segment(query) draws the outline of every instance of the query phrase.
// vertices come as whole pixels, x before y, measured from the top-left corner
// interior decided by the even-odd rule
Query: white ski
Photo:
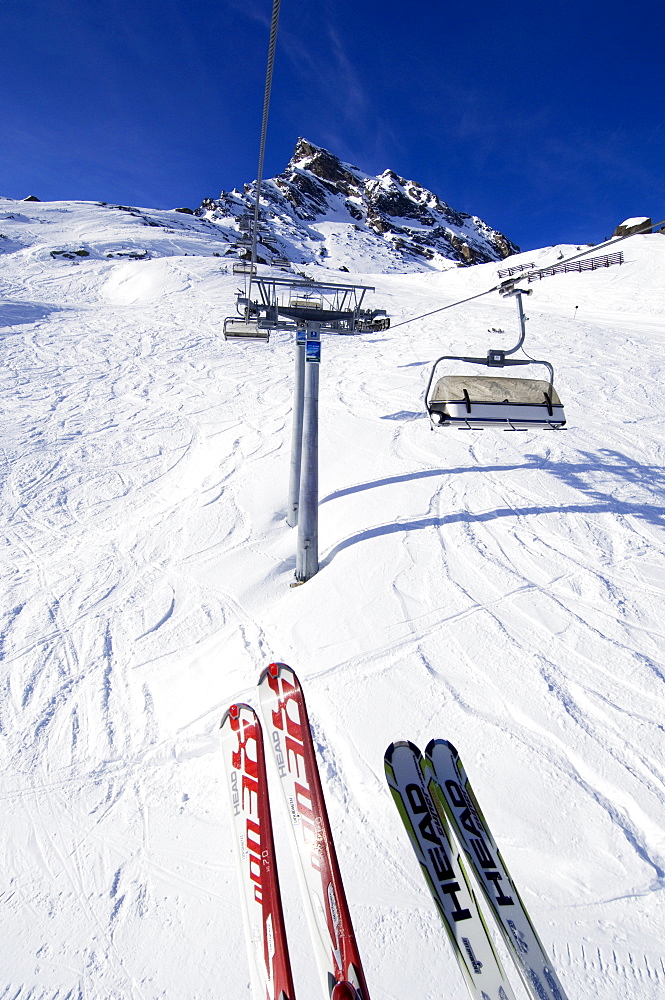
[[[242,910],[254,1000],[295,1000],[281,901],[274,848],[261,726],[255,712],[246,704],[235,704],[227,711],[221,723],[223,764],[233,820],[234,848],[237,864]]]
[[[423,773],[425,765],[419,750],[413,743],[401,741],[390,745],[385,753],[385,768],[387,781],[422,871],[442,920],[466,983],[473,1000],[514,1000],[514,994],[506,977],[471,888],[463,860],[451,840],[446,821],[439,816],[431,799]]]
[[[486,899],[528,991],[533,1000],[568,1000],[531,921],[478,804],[457,751],[451,743],[440,739],[430,741],[425,752],[427,786],[441,821],[449,824]]]
[[[287,664],[273,663],[260,675],[259,690],[267,743],[271,746],[286,806],[300,885],[325,1000],[370,1000],[346,899],[325,804],[303,693],[296,674]]]

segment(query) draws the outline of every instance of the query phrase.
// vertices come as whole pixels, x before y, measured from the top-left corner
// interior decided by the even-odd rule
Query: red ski
[[[368,993],[338,864],[310,731],[308,716],[301,686],[293,670],[283,663],[273,663],[262,673],[259,684],[261,706],[267,738],[275,760],[293,836],[292,842],[308,921],[322,983],[325,1000],[370,1000]]]
[[[255,713],[247,704],[235,704],[227,711],[221,722],[224,769],[233,819],[234,843],[241,893],[242,907],[254,1000],[295,1000],[276,865],[261,725]]]

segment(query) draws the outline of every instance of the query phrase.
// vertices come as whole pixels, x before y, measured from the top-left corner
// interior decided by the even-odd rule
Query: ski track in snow
[[[285,333],[265,345],[224,343],[221,332],[238,281],[227,273],[208,228],[152,212],[175,232],[144,226],[140,218],[86,204],[22,206],[1,202],[0,215],[16,250],[0,257],[1,402],[4,422],[0,502],[3,524],[0,744],[5,879],[0,891],[0,1000],[201,997],[250,995],[216,734],[222,713],[233,700],[253,702],[259,671],[274,658],[291,663],[303,681],[341,863],[372,997],[392,1000],[464,997],[464,987],[382,780],[382,752],[392,739],[446,737],[457,745],[504,854],[569,994],[652,1000],[665,985],[661,942],[665,880],[663,694],[664,501],[662,383],[665,240],[656,235],[627,241],[623,268],[546,278],[528,301],[530,354],[552,359],[570,430],[560,433],[429,432],[421,401],[432,359],[450,351],[485,353],[491,326],[506,329],[490,346],[513,344],[514,304],[492,297],[384,334],[324,338],[321,372],[320,574],[292,591],[296,536],[285,526],[293,356]],[[494,264],[438,274],[366,277],[395,322],[495,284]],[[299,997],[317,988],[278,815],[276,833]],[[79,245],[148,247],[150,260],[53,260],[49,248]],[[523,256],[548,261],[552,250]]]

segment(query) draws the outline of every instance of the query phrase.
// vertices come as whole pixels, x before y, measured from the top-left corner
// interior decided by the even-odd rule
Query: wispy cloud
[[[230,9],[235,10],[240,14],[253,21],[261,24],[269,28],[271,21],[271,6],[267,3],[262,3],[257,0],[227,0],[227,5]]]

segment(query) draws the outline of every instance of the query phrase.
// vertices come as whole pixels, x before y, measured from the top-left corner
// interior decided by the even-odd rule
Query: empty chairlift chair
[[[225,340],[242,339],[251,339],[265,341],[269,341],[269,330],[259,328],[259,320],[254,318],[246,318],[237,316],[225,318],[223,331]]]
[[[440,427],[456,427],[464,429],[491,427],[508,430],[524,430],[532,428],[559,429],[565,425],[563,406],[551,381],[527,378],[515,378],[495,376],[446,375],[438,379],[430,392],[433,372],[427,397],[427,408],[433,425]],[[484,359],[460,358],[443,358],[438,360],[460,360],[488,364]]]
[[[233,275],[255,275],[257,271],[256,265],[250,261],[236,261],[233,265]]]
[[[237,315],[225,318],[223,330],[225,340],[252,340],[269,341],[270,327],[261,316],[258,302],[251,300],[251,288],[254,277],[250,272],[248,279],[249,289],[245,288],[245,294],[239,289],[236,296],[236,303]],[[247,262],[248,266],[254,266],[252,262]]]
[[[251,303],[248,296],[244,296],[239,291],[237,298],[238,315],[225,318],[224,323],[224,340],[245,340],[250,339],[268,342],[270,332],[268,328],[260,324],[260,317],[255,303]]]
[[[516,290],[522,334],[519,343],[511,351],[489,350],[486,358],[459,356],[443,356],[435,362],[430,376],[425,399],[432,426],[466,429],[479,429],[490,427],[507,430],[560,429],[565,425],[565,415],[562,403],[553,385],[553,369],[551,363],[528,358],[514,358],[506,356],[520,349],[524,340],[525,330],[520,290]],[[529,365],[543,366],[548,370],[549,380],[496,375],[447,374],[435,380],[436,370],[441,362],[457,361],[494,368]]]

